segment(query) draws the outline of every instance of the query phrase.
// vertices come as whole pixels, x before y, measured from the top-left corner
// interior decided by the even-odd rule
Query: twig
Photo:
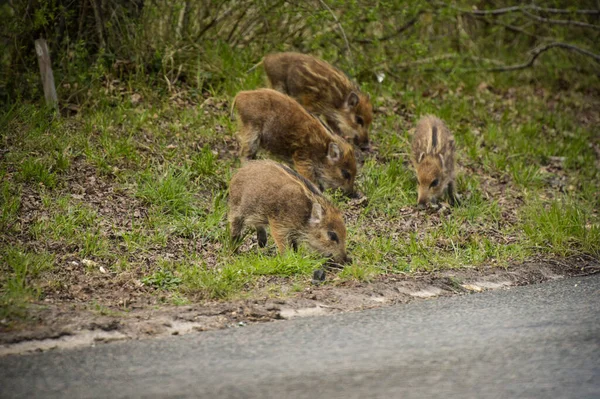
[[[476,15],[500,15],[508,13],[515,12],[519,11],[523,9],[523,6],[513,6],[504,8],[488,10],[466,10],[460,9],[456,7],[450,6],[453,8],[462,11],[460,12],[468,13]]]
[[[270,7],[262,12],[259,12],[257,16],[252,19],[239,29],[239,33],[235,39],[230,43],[231,47],[237,47],[241,43],[242,45],[246,45],[254,40],[254,36],[253,36],[242,42],[240,39],[246,36],[246,32],[250,32],[252,27],[253,28],[259,24],[263,18],[264,15],[268,15],[274,9],[278,7],[286,1],[284,0],[277,2],[271,2]]]
[[[572,10],[566,9],[546,8],[533,5],[529,5],[527,8],[540,12],[560,14],[569,14],[573,13],[582,14],[594,14],[592,15],[600,14],[600,10],[586,9],[576,9]]]
[[[220,7],[217,11],[214,18],[205,26],[200,31],[196,36],[196,41],[198,41],[207,31],[213,27],[218,23],[224,18],[228,16],[234,9],[233,7],[232,7],[227,10],[220,16],[218,14],[220,10]]]
[[[394,66],[399,69],[409,68],[418,65],[426,64],[431,63],[438,61],[455,58],[461,57],[470,59],[477,62],[486,62],[498,65],[504,66],[505,64],[500,61],[492,59],[485,58],[474,56],[467,56],[459,54],[442,54],[442,55],[420,59],[411,62],[403,63]]]
[[[420,10],[417,15],[410,20],[405,24],[399,28],[393,33],[382,37],[376,40],[378,41],[386,41],[394,37],[399,35],[411,27],[417,22],[419,17],[423,13]],[[374,39],[358,39],[360,40],[354,40],[358,43],[363,44],[368,44],[373,43]]]
[[[588,56],[592,58],[597,62],[600,63],[600,55],[578,47],[570,44],[559,42],[554,42],[539,47],[533,50],[530,58],[527,62],[520,64],[506,66],[502,66],[491,68],[480,70],[482,69],[477,69],[477,71],[497,72],[511,71],[524,69],[529,67],[533,65],[534,61],[543,53],[553,48],[562,48],[577,52],[584,55]]]
[[[348,40],[344,30],[341,24],[335,14],[331,9],[324,1],[325,0],[319,0],[320,3],[327,9],[338,26],[344,39],[345,43],[349,56],[351,65],[354,66],[352,54]]]
[[[576,26],[584,28],[589,28],[593,29],[600,30],[600,25],[596,25],[574,20],[565,20],[551,19],[535,15],[523,9],[522,13],[531,19],[541,22],[560,25],[569,25]]]
[[[228,44],[232,38],[234,33],[237,29],[239,25],[242,20],[246,15],[251,6],[252,5],[248,5],[242,12],[239,17],[233,25],[233,26],[226,40]]]
[[[596,62],[600,63],[600,55],[567,43],[555,42],[537,48],[532,51],[531,58],[525,63],[513,65],[504,65],[501,61],[473,56],[464,57],[477,61],[487,62],[497,64],[497,67],[485,68],[475,68],[461,69],[462,72],[502,72],[519,70],[527,68],[533,65],[534,61],[544,52],[556,47],[567,49],[593,58]],[[439,56],[427,58],[406,63],[395,65],[394,69],[385,71],[394,78],[394,70],[398,69],[402,69],[409,68],[416,65],[420,65],[442,60],[460,57],[462,55],[456,54],[444,54]],[[440,70],[433,68],[421,69],[425,72],[434,72]],[[450,72],[452,69],[448,69],[444,72]]]
[[[594,14],[592,15],[600,14],[600,10],[592,10],[588,9],[576,10],[561,9],[551,8],[546,8],[533,5],[524,5],[522,6],[514,6],[497,9],[485,10],[467,10],[461,9],[457,7],[452,6],[450,7],[465,13],[469,13],[475,15],[501,15],[513,12],[518,12],[527,10],[531,10],[541,12],[560,14],[569,14],[573,13],[580,14]]]
[[[480,20],[488,24],[492,24],[501,26],[510,31],[523,34],[527,36],[533,37],[539,39],[543,39],[548,40],[553,39],[546,36],[542,36],[529,32],[520,26],[516,26],[508,24],[502,22],[497,20],[492,23],[488,19],[481,16],[473,16],[476,18],[481,18]]]

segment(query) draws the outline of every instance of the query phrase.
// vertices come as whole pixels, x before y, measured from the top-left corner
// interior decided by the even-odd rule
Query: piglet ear
[[[421,152],[418,157],[417,159],[417,163],[420,163],[423,159],[425,155],[425,153],[423,152]]]
[[[321,206],[318,202],[313,202],[312,206],[311,215],[309,221],[310,225],[316,225],[320,223],[322,219],[323,210]]]
[[[350,108],[354,108],[358,105],[359,101],[359,97],[358,96],[355,92],[351,92],[348,97],[346,103],[347,101],[347,106]]]
[[[331,161],[335,163],[339,161],[341,158],[341,151],[339,147],[335,142],[331,142],[329,145],[328,150],[328,154],[327,156],[330,160]]]

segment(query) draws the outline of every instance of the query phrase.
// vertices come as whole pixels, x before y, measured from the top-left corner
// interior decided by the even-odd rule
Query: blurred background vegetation
[[[506,1],[464,1],[306,0],[133,0],[124,2],[112,0],[10,0],[0,5],[1,58],[0,101],[7,103],[41,98],[39,75],[33,41],[43,37],[48,41],[61,105],[72,104],[81,105],[93,100],[96,87],[104,85],[111,79],[145,81],[166,92],[181,84],[197,95],[209,91],[224,91],[231,95],[246,78],[246,72],[268,52],[290,50],[312,53],[330,61],[364,84],[390,79],[407,85],[455,75],[510,69],[526,69],[518,77],[527,81],[542,79],[560,89],[590,89],[590,80],[597,81],[599,76],[600,3],[596,0],[574,2],[561,0],[526,3]]]

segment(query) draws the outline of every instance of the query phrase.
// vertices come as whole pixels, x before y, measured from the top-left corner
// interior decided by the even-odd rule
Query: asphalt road
[[[278,322],[153,340],[123,342],[88,348],[0,358],[0,396],[29,398],[142,397],[271,398],[600,398],[600,275],[500,291],[418,302],[411,304],[355,313]]]

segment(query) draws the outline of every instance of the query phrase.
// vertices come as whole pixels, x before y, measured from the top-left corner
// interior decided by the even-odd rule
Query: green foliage
[[[262,85],[260,71],[247,72],[265,53],[290,49],[317,54],[336,63],[351,75],[366,83],[375,83],[375,73],[384,72],[388,78],[404,82],[420,80],[433,72],[446,76],[466,71],[523,63],[528,57],[529,50],[551,41],[569,43],[593,51],[595,44],[594,35],[581,34],[587,30],[570,25],[539,22],[521,11],[492,16],[472,15],[472,3],[464,1],[445,4],[424,1],[402,2],[329,0],[326,8],[321,2],[298,3],[245,0],[225,0],[210,7],[199,1],[157,1],[141,5],[136,2],[105,2],[99,7],[100,21],[86,2],[70,3],[60,0],[49,2],[37,0],[0,5],[0,17],[6,22],[1,29],[7,48],[0,60],[6,73],[0,85],[1,99],[36,98],[40,95],[32,37],[44,37],[49,41],[60,97],[80,104],[98,101],[90,88],[103,86],[105,91],[114,90],[107,75],[123,81],[137,78],[159,86],[166,92],[179,85],[186,85],[197,95],[201,92],[223,92],[230,96],[242,88],[249,89]],[[542,54],[534,66],[540,71],[532,76],[547,76],[558,82],[575,67],[594,77],[595,65],[592,59],[575,52],[556,48]],[[597,23],[593,15],[569,13],[560,16],[591,24]],[[549,0],[535,3],[542,7],[559,8],[565,6]],[[591,0],[578,2],[578,7],[595,9],[597,5]],[[515,4],[502,1],[493,5],[499,8]]]
[[[156,288],[165,289],[173,289],[180,285],[182,281],[181,278],[175,276],[171,270],[167,270],[160,268],[152,274],[148,276],[141,279],[141,282],[146,285],[152,286]]]

